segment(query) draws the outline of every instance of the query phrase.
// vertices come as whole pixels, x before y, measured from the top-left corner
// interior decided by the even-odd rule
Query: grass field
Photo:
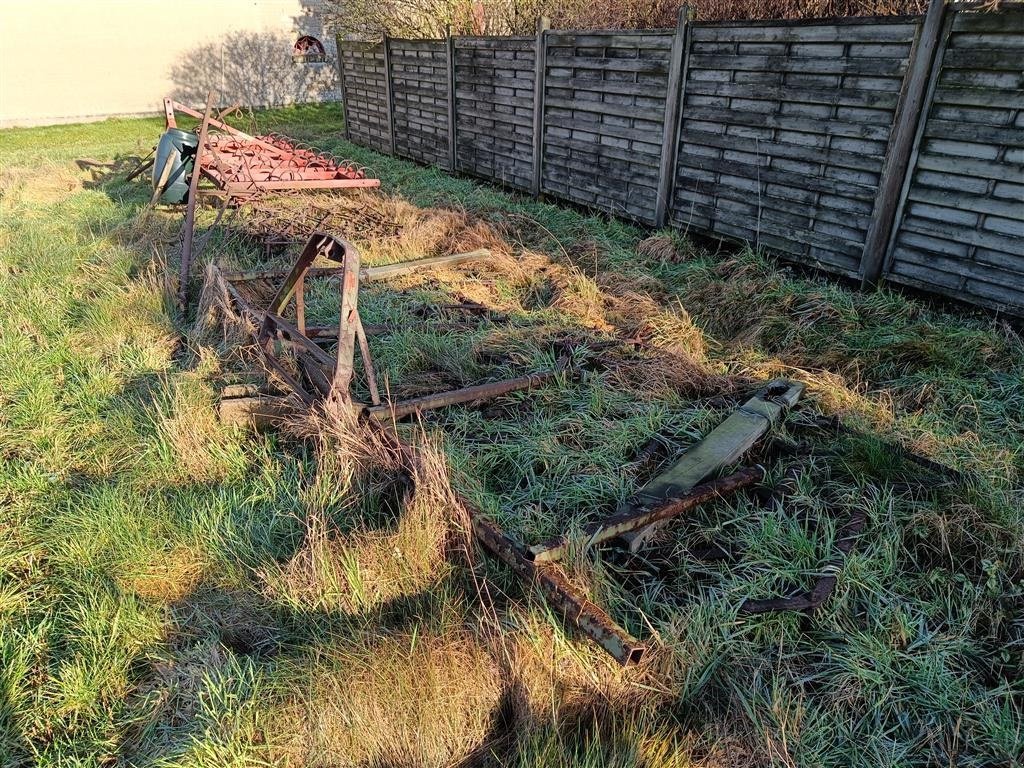
[[[160,134],[158,119],[0,131],[0,765],[292,766],[1011,766],[1024,754],[1024,339],[999,318],[936,306],[886,289],[868,295],[788,268],[750,251],[710,251],[683,239],[520,197],[344,144],[336,108],[284,109],[259,115],[260,127],[297,135],[374,167],[382,192],[357,201],[399,229],[361,226],[346,232],[371,264],[488,246],[494,262],[367,286],[360,298],[364,321],[395,329],[371,342],[390,391],[406,396],[550,367],[570,336],[581,375],[481,407],[440,410],[413,428],[427,456],[414,493],[394,483],[379,449],[338,429],[305,421],[306,437],[224,428],[216,417],[217,392],[248,362],[229,324],[179,317],[164,299],[163,265],[175,262],[180,211],[147,212],[148,187],[121,179]],[[680,521],[643,559],[575,551],[569,565],[574,579],[654,651],[642,666],[622,670],[589,641],[572,632],[504,568],[473,551],[451,498],[454,487],[521,539],[531,542],[599,518],[713,427],[756,383],[780,374],[807,382],[808,394],[783,434],[812,452],[771,461],[771,483],[795,466],[797,490],[783,503],[747,495],[710,505]],[[742,600],[787,595],[829,569],[838,532],[855,512],[867,522],[829,600],[813,614],[741,615]],[[215,239],[207,252],[228,265],[256,265],[260,252],[232,235]],[[956,483],[924,473],[885,447],[893,442],[961,470]],[[836,438],[802,427],[816,414],[838,414],[863,433]],[[309,314],[318,321],[337,320],[336,300],[326,286],[310,290]],[[428,305],[468,299],[493,311],[468,321]],[[653,438],[662,449],[653,462],[638,459]]]

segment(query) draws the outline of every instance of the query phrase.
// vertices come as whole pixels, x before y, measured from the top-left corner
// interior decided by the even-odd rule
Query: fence
[[[575,32],[538,29],[537,36],[413,41],[387,38],[379,44],[338,42],[347,138],[379,151],[465,173],[530,193],[569,201],[647,224],[748,241],[795,262],[875,283],[880,278],[1024,316],[1024,5],[1015,3],[989,13],[933,0],[925,17],[764,22],[691,23],[682,12],[676,30]]]

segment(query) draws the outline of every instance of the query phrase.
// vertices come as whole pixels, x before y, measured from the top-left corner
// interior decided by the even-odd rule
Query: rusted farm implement
[[[554,369],[417,397],[385,401],[380,390],[369,337],[386,329],[364,327],[359,310],[360,284],[425,270],[487,260],[491,253],[481,250],[366,268],[352,243],[314,228],[291,268],[237,272],[209,265],[207,286],[251,326],[259,358],[278,386],[272,391],[224,392],[220,416],[225,420],[271,426],[293,416],[299,408],[320,407],[329,415],[348,411],[392,445],[411,471],[417,452],[402,440],[394,426],[401,419],[451,405],[476,403],[538,387],[574,373],[563,355]],[[558,564],[570,553],[613,542],[634,553],[648,546],[664,525],[706,503],[764,482],[767,472],[761,464],[742,466],[721,477],[774,428],[800,399],[804,386],[781,378],[765,385],[673,464],[636,491],[612,515],[587,525],[574,536],[562,535],[532,545],[516,541],[464,498],[475,538],[484,549],[542,592],[547,602],[624,665],[639,662],[647,648],[570,582]],[[168,131],[176,130],[175,109],[202,120],[195,142],[194,171],[189,177],[179,294],[184,301],[192,250],[198,185],[203,178],[222,202],[217,221],[231,200],[258,206],[261,194],[291,190],[371,187],[379,184],[362,169],[273,136],[252,137],[212,117],[209,101],[203,114],[166,99]],[[325,277],[339,285],[338,323],[335,327],[306,324],[306,281]],[[837,582],[832,572],[822,576],[810,591],[788,597],[747,601],[739,608],[742,614],[817,608]],[[264,239],[265,247],[295,243],[323,213],[306,211],[282,229],[273,211],[259,215],[252,233]],[[840,531],[834,568],[840,567],[865,523],[855,513]],[[154,168],[155,200],[173,185],[167,162],[158,151]],[[249,286],[277,281],[270,301],[255,299]],[[783,498],[786,479],[777,489]]]
[[[257,136],[243,132],[221,120],[230,109],[214,117],[210,93],[204,111],[200,112],[169,98],[164,99],[165,131],[152,157],[130,174],[129,180],[151,166],[154,191],[152,201],[186,205],[179,272],[178,301],[182,309],[188,305],[188,284],[194,252],[195,212],[202,182],[206,183],[205,191],[221,200],[215,225],[228,207],[256,199],[264,194],[369,188],[379,187],[379,180],[370,177],[365,167],[315,149],[296,140],[276,134]],[[195,133],[178,129],[177,112],[201,121]]]
[[[221,400],[221,416],[226,421],[272,424],[293,415],[296,408],[319,405],[329,413],[344,409],[351,410],[413,462],[414,448],[402,442],[392,424],[399,419],[440,407],[478,402],[543,385],[572,371],[562,361],[556,369],[405,400],[383,402],[379,389],[367,331],[358,312],[359,287],[362,283],[434,268],[483,261],[491,255],[485,250],[376,267],[363,267],[354,245],[324,232],[314,232],[290,269],[230,272],[211,265],[207,276],[213,287],[254,330],[254,340],[265,367],[284,388],[275,393],[248,392]],[[638,662],[647,647],[616,623],[607,612],[572,585],[558,565],[570,549],[617,541],[635,550],[647,544],[659,527],[703,504],[762,482],[766,474],[763,466],[745,466],[724,477],[715,476],[735,463],[799,400],[804,385],[780,379],[765,386],[675,464],[641,488],[611,516],[585,527],[576,541],[564,536],[529,546],[515,540],[465,500],[476,539],[486,551],[512,568],[518,575],[539,588],[548,603],[625,665]],[[339,283],[339,325],[326,327],[307,325],[305,314],[306,280],[326,277]],[[273,298],[260,308],[247,296],[247,286],[254,281],[278,281]],[[362,362],[361,396],[355,394],[357,350]]]

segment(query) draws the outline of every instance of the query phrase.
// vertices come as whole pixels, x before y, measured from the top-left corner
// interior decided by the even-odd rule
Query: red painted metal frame
[[[202,162],[198,165],[201,175],[230,197],[246,197],[265,192],[323,190],[379,187],[379,179],[368,178],[366,169],[355,163],[345,161],[283,136],[253,136],[237,129],[216,118],[205,116],[208,127],[217,131],[208,133],[201,149]],[[164,101],[166,127],[176,127],[176,111],[203,120],[203,114],[167,97]]]

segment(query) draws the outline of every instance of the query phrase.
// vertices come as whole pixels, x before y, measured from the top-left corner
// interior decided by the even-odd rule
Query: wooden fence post
[[[343,58],[342,38],[339,34],[336,38],[336,47],[338,60],[339,82],[344,113],[344,137],[346,141],[350,141],[350,117],[348,100],[345,77],[345,70]]]
[[[675,171],[675,160],[679,134],[681,103],[681,80],[684,70],[684,60],[688,58],[687,54],[688,46],[687,21],[689,10],[688,6],[684,5],[679,8],[675,33],[672,45],[663,127],[663,136],[656,207],[654,220],[657,227],[665,226],[670,197],[672,193]]]
[[[390,36],[385,32],[383,38],[383,46],[385,77],[385,93],[387,110],[390,153],[392,156],[396,156],[395,134],[394,121],[394,105],[391,64],[390,49]]]
[[[533,120],[533,170],[532,193],[535,198],[539,197],[541,188],[543,149],[543,135],[546,59],[546,32],[550,27],[550,20],[543,16],[538,20],[535,47],[534,109]]]
[[[919,122],[927,119],[928,106],[924,99],[933,71],[933,65],[942,35],[947,4],[946,0],[931,0],[918,37],[912,49],[905,82],[881,175],[880,183],[862,256],[860,270],[863,286],[875,285],[881,273],[905,178],[914,171],[909,162]]]
[[[447,68],[448,124],[449,132],[448,136],[449,168],[451,172],[456,172],[456,154],[457,150],[456,135],[456,95],[455,72],[455,53],[454,40],[449,31],[446,42],[447,58]]]

